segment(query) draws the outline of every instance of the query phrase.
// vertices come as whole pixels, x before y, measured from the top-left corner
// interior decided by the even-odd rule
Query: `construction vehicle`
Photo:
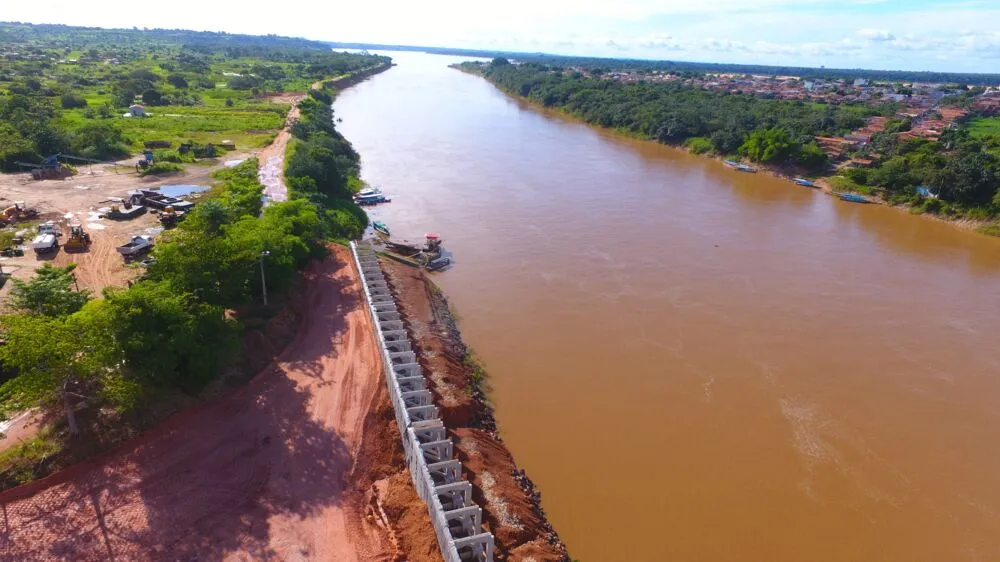
[[[168,206],[163,209],[159,216],[159,219],[162,225],[166,228],[170,228],[176,226],[184,217],[186,213],[183,211],[178,211],[172,206]]]
[[[91,243],[91,236],[84,230],[80,224],[71,224],[69,227],[69,234],[68,238],[64,243],[64,248],[66,252],[79,251],[84,251],[88,250]]]
[[[30,220],[38,216],[39,212],[35,209],[28,209],[23,201],[18,201],[13,205],[6,208],[0,213],[0,227],[19,221]]]
[[[32,242],[32,247],[37,255],[41,255],[57,251],[59,246],[57,237],[53,234],[39,234]]]
[[[139,160],[136,166],[136,170],[138,173],[141,169],[143,170],[148,168],[154,161],[154,154],[152,150],[145,150],[143,154],[143,158]]]
[[[60,236],[61,233],[58,227],[54,221],[48,221],[44,223],[39,225],[37,230],[39,234],[51,234],[55,236]]]
[[[153,237],[145,235],[133,236],[128,243],[117,247],[117,250],[123,257],[127,261],[143,256],[149,252],[153,246]]]

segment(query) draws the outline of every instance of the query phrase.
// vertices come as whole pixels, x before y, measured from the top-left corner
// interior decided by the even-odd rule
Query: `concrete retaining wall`
[[[494,537],[482,530],[482,509],[472,500],[472,484],[462,478],[462,464],[454,458],[454,447],[441,420],[409,338],[374,251],[368,245],[350,243],[356,266],[361,275],[367,305],[375,326],[375,331],[382,357],[383,369],[403,443],[406,461],[418,494],[427,504],[433,527],[445,562],[475,561],[492,562],[494,554]]]

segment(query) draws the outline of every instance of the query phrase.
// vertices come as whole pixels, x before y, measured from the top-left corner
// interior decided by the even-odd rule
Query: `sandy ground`
[[[474,485],[474,499],[484,508],[484,526],[494,534],[499,553],[508,560],[568,561],[565,548],[542,512],[538,491],[517,465],[498,434],[490,409],[481,396],[474,396],[469,392],[471,369],[464,361],[465,348],[442,295],[435,290],[420,270],[389,260],[383,260],[383,268],[413,337],[419,361],[425,373],[429,374],[436,404],[457,448],[457,458],[462,461],[466,479]]]
[[[304,98],[306,94],[282,94],[284,95],[270,97],[270,102],[288,104],[292,106],[286,117],[285,127],[277,134],[273,142],[259,153],[260,167],[259,178],[264,187],[265,194],[272,200],[279,202],[288,200],[287,188],[283,175],[285,150],[291,138],[290,126],[298,120],[299,114],[298,103]],[[312,87],[317,90],[321,83],[317,82]]]
[[[388,560],[406,556],[399,545],[412,543],[374,522],[364,495],[348,477],[355,463],[367,463],[363,452],[399,450],[398,437],[385,441],[395,431],[371,416],[383,385],[369,317],[362,308],[359,283],[344,248],[336,248],[333,257],[311,267],[305,289],[306,315],[295,339],[275,363],[246,386],[216,402],[184,412],[106,457],[78,465],[43,480],[0,494],[0,560]],[[425,511],[423,523],[410,524],[408,533],[434,538]],[[365,442],[369,432],[384,442]]]

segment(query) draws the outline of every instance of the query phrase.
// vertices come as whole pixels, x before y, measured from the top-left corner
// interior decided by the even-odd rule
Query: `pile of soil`
[[[439,289],[418,269],[389,260],[382,260],[387,281],[396,297],[400,312],[408,326],[421,367],[429,380],[436,404],[456,446],[458,459],[462,462],[466,477],[474,485],[474,499],[484,508],[484,526],[496,537],[497,559],[551,561],[569,561],[566,548],[546,518],[541,506],[540,493],[524,472],[519,469],[497,431],[494,415],[485,395],[483,374],[464,344],[446,299]]]

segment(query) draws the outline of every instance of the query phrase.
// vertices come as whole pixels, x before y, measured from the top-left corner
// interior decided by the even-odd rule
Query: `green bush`
[[[183,171],[183,166],[172,162],[154,162],[154,163],[140,172],[140,176],[174,173]]]
[[[85,107],[89,104],[86,99],[79,95],[71,92],[62,95],[60,99],[61,107],[64,109],[72,109]]]
[[[711,152],[714,148],[712,141],[708,138],[704,137],[692,137],[685,142],[684,146],[688,148],[693,154],[703,154]]]
[[[1000,223],[992,223],[990,224],[983,225],[977,228],[977,232],[991,236],[1000,237]]]

